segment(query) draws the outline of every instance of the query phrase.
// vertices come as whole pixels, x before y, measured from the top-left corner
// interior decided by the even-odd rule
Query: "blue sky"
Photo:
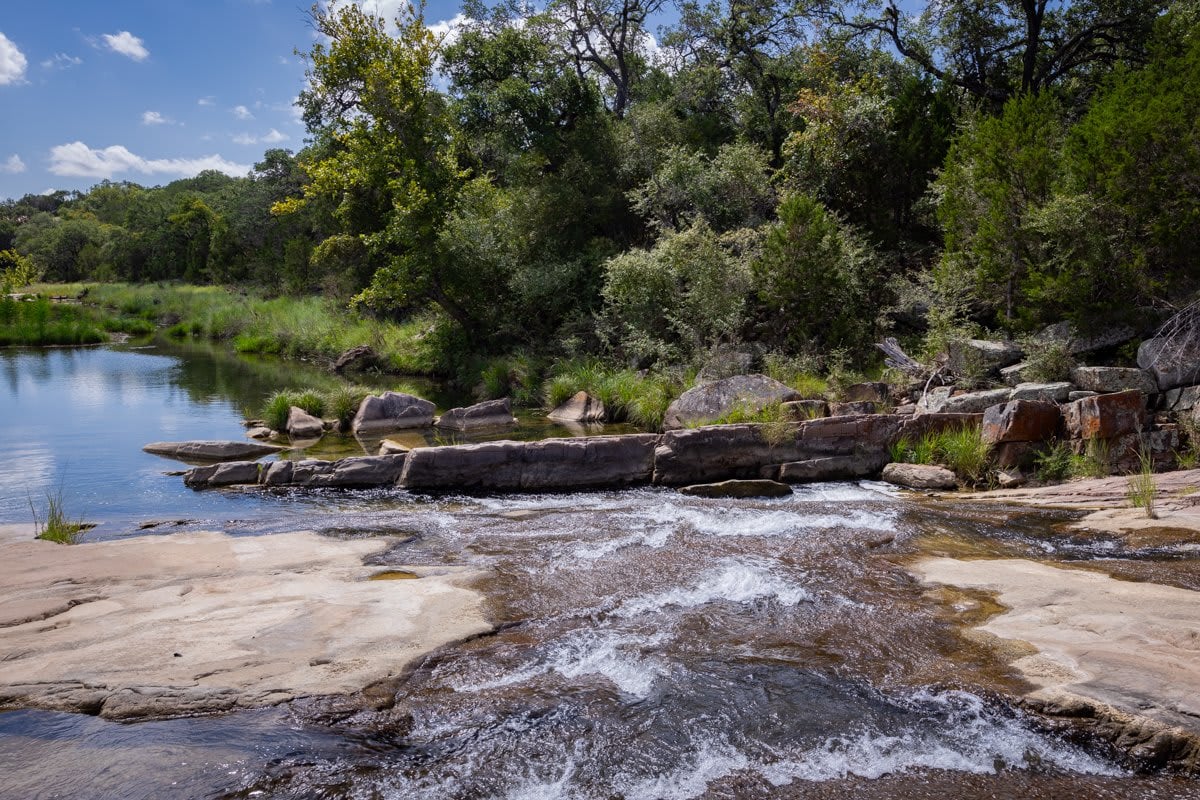
[[[40,0],[33,2],[5,2],[0,24],[0,198],[59,189],[85,189],[106,178],[157,186],[210,167],[241,175],[270,147],[301,148],[305,132],[291,105],[303,84],[303,65],[293,51],[306,51],[314,41],[307,14],[308,0]],[[426,6],[429,23],[452,18],[458,9],[457,0],[435,0]],[[366,5],[391,17],[400,0],[362,0]]]

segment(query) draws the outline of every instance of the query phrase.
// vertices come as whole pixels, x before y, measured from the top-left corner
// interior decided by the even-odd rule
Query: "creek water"
[[[1200,583],[1194,552],[1128,550],[1118,541],[1083,540],[1059,530],[1060,517],[1014,510],[983,513],[900,498],[880,484],[827,484],[796,488],[793,496],[772,500],[697,500],[663,489],[537,496],[430,497],[387,492],[189,493],[176,478],[162,477],[162,460],[129,470],[116,498],[82,453],[69,466],[88,489],[79,496],[101,506],[105,522],[92,537],[124,536],[140,519],[184,514],[202,517],[177,527],[217,527],[241,535],[268,535],[302,526],[336,538],[391,535],[380,566],[436,568],[445,564],[480,568],[477,587],[497,628],[490,634],[441,649],[419,662],[385,710],[337,716],[320,703],[196,718],[122,725],[82,716],[25,710],[0,714],[0,797],[167,797],[253,798],[1051,798],[1085,793],[1095,798],[1200,797],[1200,782],[1166,774],[1142,774],[1097,742],[1078,741],[1046,728],[1005,700],[1024,688],[990,649],[962,635],[961,619],[995,612],[986,597],[931,590],[910,577],[905,562],[918,554],[1025,557],[1101,566],[1131,579],[1169,578],[1182,585]],[[176,405],[158,418],[182,419],[179,438],[240,435],[240,394],[184,392],[171,376],[185,357],[164,351],[93,351],[99,359],[153,359],[156,367],[130,368],[130,375],[157,375],[158,391]],[[108,381],[94,415],[20,400],[15,395],[29,384],[22,364],[5,362],[10,377],[2,406],[11,425],[15,410],[46,407],[80,450],[96,446],[102,434],[89,427],[121,415],[115,405],[142,393]],[[145,438],[168,438],[137,428],[135,436],[102,438],[119,463],[130,463]],[[77,374],[81,353],[45,356],[48,372]],[[54,449],[31,434],[9,433],[9,447]],[[59,466],[39,468],[53,482]],[[149,405],[134,418],[155,418]]]

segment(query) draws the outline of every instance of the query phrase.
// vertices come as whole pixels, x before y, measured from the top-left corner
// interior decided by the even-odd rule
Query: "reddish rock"
[[[1129,391],[1088,397],[1064,406],[1062,411],[1067,430],[1072,439],[1111,439],[1142,430],[1145,414],[1145,397],[1139,390]]]
[[[1021,469],[1034,466],[1036,456],[1042,449],[1042,444],[1038,442],[1014,442],[1003,443],[993,446],[990,452],[991,459],[996,466],[1004,470]]]
[[[1015,400],[1007,403],[990,407],[984,412],[982,431],[982,440],[993,445],[1008,442],[1032,442],[1045,440],[1054,436],[1058,428],[1060,417],[1059,406],[1053,402],[1030,400]]]

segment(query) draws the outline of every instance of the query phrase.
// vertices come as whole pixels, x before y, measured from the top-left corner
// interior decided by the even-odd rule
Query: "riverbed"
[[[150,350],[103,348],[45,353],[0,353],[6,378],[0,404],[15,465],[0,485],[0,522],[29,522],[26,500],[62,484],[71,510],[101,524],[89,536],[99,540],[205,529],[256,537],[310,529],[333,543],[380,539],[377,569],[470,569],[492,632],[447,645],[418,660],[387,702],[352,710],[317,699],[203,717],[128,723],[34,709],[0,713],[0,797],[429,798],[1055,797],[1083,793],[1099,798],[1200,797],[1196,779],[1144,770],[1112,748],[1051,726],[1011,700],[1031,688],[994,644],[968,632],[1001,611],[988,594],[935,587],[918,581],[911,566],[918,558],[1021,559],[1187,588],[1200,587],[1200,558],[1186,546],[1140,546],[1115,537],[1088,537],[1068,528],[1069,514],[927,502],[870,482],[799,486],[790,497],[768,500],[705,500],[658,488],[559,495],[436,497],[389,492],[190,492],[172,475],[173,463],[139,452],[140,444],[156,439],[241,438],[243,412],[277,385],[272,365],[185,366],[217,357],[158,346]],[[199,388],[189,375],[235,369],[234,377]]]

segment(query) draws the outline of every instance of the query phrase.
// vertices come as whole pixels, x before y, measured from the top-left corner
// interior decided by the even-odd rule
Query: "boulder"
[[[1200,386],[1194,386],[1179,387],[1165,391],[1163,399],[1163,408],[1168,411],[1179,412],[1190,411],[1200,406]]]
[[[998,488],[1005,489],[1017,488],[1024,484],[1026,480],[1024,476],[1019,470],[1010,468],[996,470],[995,477]]]
[[[1069,392],[1067,399],[1068,402],[1074,402],[1089,397],[1095,396],[1099,393],[1093,391],[1078,390]]]
[[[785,418],[794,421],[802,421],[829,416],[829,405],[825,400],[810,399],[790,401],[780,404]]]
[[[549,419],[561,422],[587,423],[602,422],[606,419],[606,410],[602,402],[592,397],[586,391],[580,391],[546,415]]]
[[[1063,344],[1070,355],[1079,355],[1114,347],[1131,340],[1137,333],[1131,328],[1123,325],[1114,325],[1084,334],[1079,332],[1068,322],[1063,321],[1047,327],[1037,334],[1036,338],[1044,342]]]
[[[842,401],[849,403],[862,402],[885,403],[890,397],[890,385],[885,382],[863,382],[848,386],[842,393]]]
[[[184,474],[184,484],[192,488],[201,488],[257,484],[265,465],[255,461],[238,461],[193,468]]]
[[[744,498],[792,496],[793,492],[788,484],[768,479],[752,479],[748,480],[729,480],[721,482],[686,486],[679,489],[682,494],[706,498]]]
[[[246,437],[254,439],[266,439],[271,437],[274,432],[269,428],[265,426],[256,426],[249,428],[246,432]]]
[[[1016,387],[1023,383],[1030,382],[1026,374],[1030,369],[1030,364],[1026,362],[1020,362],[1015,364],[1001,369],[999,374],[1002,381],[1009,386]]]
[[[1156,380],[1150,372],[1141,369],[1110,367],[1084,367],[1076,367],[1071,374],[1072,381],[1079,389],[1101,393],[1112,393],[1133,390],[1137,390],[1148,395],[1158,393],[1158,386]]]
[[[874,414],[878,412],[878,404],[874,401],[856,401],[854,402],[837,402],[829,404],[829,410],[830,416],[846,416],[851,415]]]
[[[1143,456],[1149,456],[1153,470],[1157,472],[1171,469],[1176,466],[1177,454],[1181,444],[1179,432],[1174,428],[1143,433],[1129,433],[1110,442],[1110,458],[1114,471],[1118,473],[1134,473],[1140,471]]]
[[[1200,343],[1177,339],[1153,338],[1143,342],[1138,349],[1137,362],[1139,367],[1148,371],[1154,376],[1158,389],[1162,391],[1179,387],[1200,384]]]
[[[433,421],[436,427],[460,431],[509,426],[516,424],[517,420],[512,416],[509,398],[488,401],[463,408],[452,408]]]
[[[391,439],[385,439],[380,442],[377,455],[392,455],[403,454],[408,452],[413,449]]]
[[[970,339],[950,341],[947,346],[949,367],[956,375],[990,374],[997,373],[1000,369],[1020,362],[1024,355],[1019,345],[1010,341],[998,341]]]
[[[320,419],[293,405],[289,410],[286,428],[288,435],[294,439],[311,439],[320,438],[325,432],[324,422]]]
[[[999,389],[957,394],[952,394],[954,387],[936,387],[923,396],[917,405],[917,414],[938,413],[968,414],[981,413],[991,406],[1009,401],[1011,389]]]
[[[886,465],[883,469],[882,476],[885,481],[903,487],[917,489],[949,489],[957,487],[957,479],[953,472],[941,466],[899,463],[894,462]]]
[[[1062,406],[1063,418],[1069,435],[1075,439],[1111,439],[1131,433],[1141,432],[1145,416],[1145,397],[1140,391],[1133,390],[1124,392],[1096,395]]]
[[[374,366],[378,361],[378,357],[375,351],[368,345],[360,345],[348,349],[340,354],[334,362],[332,366],[333,371],[339,374],[347,370],[363,370]]]
[[[777,403],[802,399],[799,393],[787,386],[765,375],[754,374],[735,376],[695,387],[685,392],[668,406],[663,425],[668,430],[681,429],[690,424],[705,423],[718,419],[739,408],[755,412]]]
[[[1012,441],[994,445],[989,452],[989,457],[997,467],[1007,470],[1018,470],[1035,466],[1036,456],[1044,450],[1044,442],[1030,442]]]
[[[419,448],[408,453],[399,484],[402,488],[418,490],[460,490],[469,489],[539,491],[574,490],[622,486],[648,482],[653,472],[655,445],[659,437],[654,433],[574,439],[551,439],[534,442],[497,441],[480,444]]]
[[[156,442],[145,445],[142,449],[146,452],[187,461],[229,461],[260,457],[287,449],[280,446],[255,442],[233,441],[200,440],[180,442]]]
[[[1072,384],[1068,382],[1036,383],[1027,382],[1016,385],[1010,394],[1010,400],[1019,400],[1044,401],[1060,403],[1067,400],[1072,389]]]
[[[1009,442],[1034,442],[1046,440],[1055,436],[1061,417],[1058,404],[1048,401],[1015,400],[1004,404],[991,407],[984,413],[982,428],[982,440],[990,445],[994,445]]]
[[[865,478],[877,474],[880,468],[878,463],[880,459],[851,455],[847,456],[831,456],[791,462],[765,468],[762,473],[786,483],[806,483]]]
[[[319,472],[314,470],[306,475],[303,483],[297,482],[294,469],[292,484],[310,487],[368,488],[391,486],[396,484],[401,474],[407,456],[403,454],[389,455],[350,457],[331,462],[325,462],[328,466]]]
[[[260,483],[265,486],[272,487],[289,485],[291,482],[294,462],[286,460],[278,460],[270,463],[260,476]]]
[[[408,394],[389,391],[377,396],[372,395],[363,399],[351,425],[354,434],[432,426],[435,407],[432,402]]]

